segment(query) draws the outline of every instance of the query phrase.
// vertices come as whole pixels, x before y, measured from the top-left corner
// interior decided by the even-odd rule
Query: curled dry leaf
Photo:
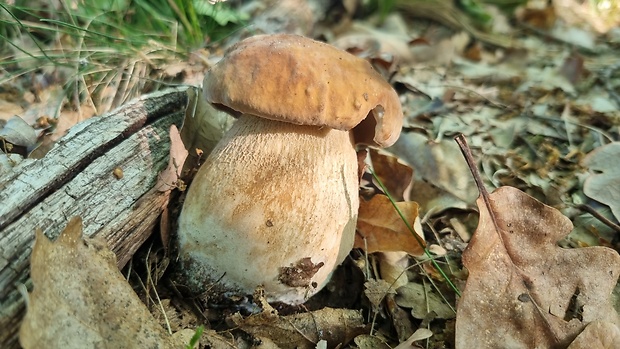
[[[408,349],[412,347],[413,346],[413,342],[423,340],[429,338],[433,335],[432,331],[429,330],[425,328],[419,328],[405,341],[399,344],[395,349]]]
[[[413,169],[395,156],[383,150],[370,148],[369,151],[372,164],[376,175],[381,181],[386,188],[389,194],[397,201],[409,201],[408,189],[411,185],[413,174]]]
[[[582,164],[587,167],[593,172],[585,181],[583,189],[585,194],[589,197],[593,199],[609,206],[617,220],[620,220],[620,168],[618,165],[620,162],[620,142],[614,142],[598,148],[590,153],[583,159]]]
[[[200,344],[206,348],[213,349],[234,349],[239,347],[235,343],[235,339],[232,334],[224,332],[225,333],[218,333],[217,331],[210,329],[205,329],[200,339]],[[189,344],[189,341],[185,342]]]
[[[175,125],[171,125],[169,133],[170,141],[170,153],[167,168],[160,173],[155,187],[157,191],[164,192],[174,189],[178,187],[182,188],[183,187],[179,180],[186,159],[188,155],[188,151],[186,150],[179,131]]]
[[[387,312],[389,317],[392,321],[392,324],[397,335],[398,341],[402,343],[408,339],[414,332],[414,328],[418,325],[412,322],[411,319],[410,311],[402,308],[396,303],[394,296],[390,296],[386,298],[385,305],[385,309]]]
[[[357,55],[368,57],[372,59],[380,58],[389,59],[401,64],[412,63],[417,60],[409,44],[410,36],[406,31],[406,27],[402,27],[398,25],[393,25],[389,27],[376,28],[363,22],[353,22],[346,32],[341,34],[332,44],[337,47],[350,52],[360,53]],[[402,16],[394,15],[386,23],[398,23],[403,21]]]
[[[258,338],[266,338],[273,342],[282,349],[292,348],[307,349],[314,349],[320,340],[326,340],[330,348],[342,343],[347,343],[359,334],[366,332],[363,315],[358,311],[347,309],[339,309],[325,308],[317,311],[286,316],[280,316],[268,311],[244,318],[238,313],[232,316],[232,321],[244,331]]]
[[[82,220],[78,216],[69,221],[65,229],[55,242],[50,241],[41,231],[37,231],[31,259],[31,273],[34,289],[29,298],[27,313],[20,329],[20,343],[25,349],[32,348],[93,348],[97,347],[116,348],[177,348],[183,346],[184,340],[168,336],[156,322],[118,270],[114,253],[109,250],[103,240],[82,238]]]
[[[323,3],[316,2],[311,5],[310,2],[303,0],[282,0],[278,1],[266,1],[257,6],[260,10],[252,14],[252,31],[265,34],[286,33],[311,36],[312,30],[319,19],[317,14],[326,9],[315,8],[324,6]]]
[[[488,206],[482,196],[477,202],[481,213],[478,227],[462,257],[463,262],[470,274],[461,300],[458,305],[456,325],[456,348],[566,348],[588,324],[598,319],[617,327],[620,320],[609,298],[620,273],[620,256],[613,250],[603,247],[592,247],[577,249],[564,249],[555,244],[572,230],[572,222],[558,211],[511,187],[501,187],[488,196]]]
[[[421,246],[398,214],[388,197],[384,195],[376,195],[368,201],[361,199],[358,216],[357,229],[355,240],[355,247],[364,249],[369,253],[378,252],[401,251],[406,252],[414,256],[419,256],[424,253],[423,246]],[[418,216],[418,204],[414,202],[397,202],[396,204],[410,225],[415,229],[419,239],[424,240]]]
[[[35,145],[37,140],[37,136],[35,130],[20,117],[18,116],[14,116],[9,119],[2,129],[0,127],[0,138],[12,144],[29,148]]]
[[[407,284],[409,282],[406,271],[409,266],[409,255],[405,252],[395,251],[397,252],[388,252],[378,253],[378,258],[381,278],[390,284],[394,290]]]

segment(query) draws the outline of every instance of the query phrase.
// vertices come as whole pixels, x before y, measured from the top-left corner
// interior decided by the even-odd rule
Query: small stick
[[[603,223],[609,227],[617,232],[620,232],[620,225],[616,224],[601,214],[592,207],[584,204],[580,204],[573,206],[576,208],[582,211],[584,211],[590,214]]]
[[[478,189],[485,202],[490,209],[490,204],[487,204],[488,202],[489,194],[484,185],[481,177],[478,171],[476,163],[469,147],[465,137],[461,132],[454,138],[457,143],[464,157],[472,174]]]
[[[503,238],[497,220],[495,216],[495,212],[492,207],[489,194],[485,187],[477,167],[476,163],[469,147],[466,140],[465,136],[460,132],[454,139],[458,144],[472,174],[474,178],[476,185],[483,200],[495,229],[503,245]]]

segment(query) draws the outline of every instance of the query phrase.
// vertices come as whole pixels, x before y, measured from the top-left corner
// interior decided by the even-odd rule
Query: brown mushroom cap
[[[236,111],[269,119],[303,125],[327,126],[336,129],[349,131],[359,124],[371,113],[375,120],[368,120],[360,126],[371,130],[355,130],[355,134],[363,138],[357,141],[384,146],[392,145],[399,136],[402,126],[402,112],[398,96],[389,84],[364,60],[332,46],[301,36],[284,34],[254,36],[244,40],[231,47],[223,59],[210,69],[206,74],[203,88],[206,99],[211,103],[223,105]]]

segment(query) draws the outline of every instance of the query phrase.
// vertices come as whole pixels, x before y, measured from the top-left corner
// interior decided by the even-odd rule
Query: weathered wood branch
[[[147,95],[105,115],[93,118],[74,126],[44,158],[31,162],[23,162],[0,178],[0,348],[18,348],[17,334],[25,309],[24,297],[19,290],[24,284],[28,288],[32,287],[29,277],[29,259],[36,228],[41,228],[49,238],[55,239],[72,216],[80,215],[84,222],[84,234],[88,236],[103,236],[117,256],[119,267],[123,266],[151,233],[159,215],[168,201],[169,193],[153,190],[158,175],[168,164],[170,144],[168,132],[171,125],[180,126],[188,104],[188,87],[180,87]],[[112,173],[117,167],[124,172],[120,179]]]

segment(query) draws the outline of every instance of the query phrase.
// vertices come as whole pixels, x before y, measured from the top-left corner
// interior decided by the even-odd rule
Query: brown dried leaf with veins
[[[610,296],[620,273],[620,256],[613,250],[603,247],[592,247],[577,249],[563,249],[555,243],[566,236],[573,227],[569,219],[556,210],[511,187],[501,187],[488,196],[488,205],[482,195],[477,202],[480,212],[480,221],[478,227],[462,257],[464,263],[470,274],[462,297],[458,305],[456,327],[456,348],[566,348],[592,321],[604,321],[611,327],[618,327],[620,319],[611,302]]]
[[[413,169],[397,157],[383,150],[370,148],[369,152],[374,171],[376,175],[381,181],[386,188],[389,194],[397,201],[409,201],[409,197],[408,188],[410,188],[413,175]]]
[[[31,258],[31,273],[34,289],[30,294],[27,313],[20,329],[20,344],[25,348],[92,348],[96,347],[115,348],[180,348],[191,336],[184,338],[168,336],[158,324],[124,278],[117,268],[116,257],[106,246],[103,240],[82,238],[82,219],[74,216],[56,241],[52,242],[39,230],[36,234],[36,239]],[[186,336],[187,331],[180,331],[178,336]]]
[[[419,256],[424,253],[423,248],[407,227],[386,195],[377,194],[368,201],[361,199],[358,215],[357,228],[354,247],[364,249],[369,253],[378,252],[401,251],[406,252],[414,256]],[[397,202],[396,204],[410,225],[415,228],[415,223],[418,219],[418,204],[414,202]],[[423,236],[421,233],[421,229],[417,229],[419,238],[423,241]]]

